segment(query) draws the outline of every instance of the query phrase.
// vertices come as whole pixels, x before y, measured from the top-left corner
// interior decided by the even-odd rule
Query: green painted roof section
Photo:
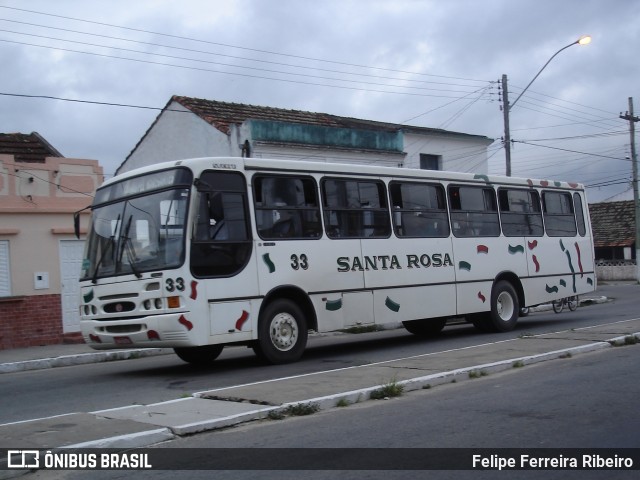
[[[387,131],[332,127],[305,124],[252,119],[247,122],[250,126],[253,141],[259,141],[337,147],[356,149],[376,150],[388,152],[403,152],[403,136],[401,131]]]

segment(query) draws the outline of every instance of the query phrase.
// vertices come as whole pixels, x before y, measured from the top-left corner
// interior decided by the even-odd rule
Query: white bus
[[[129,172],[105,182],[96,193],[81,274],[81,331],[86,342],[95,349],[170,347],[187,363],[213,362],[225,345],[247,345],[269,363],[295,362],[304,352],[309,331],[328,332],[357,326],[402,324],[410,332],[421,336],[440,332],[449,317],[464,316],[481,330],[508,331],[515,327],[521,308],[595,290],[596,284],[592,239],[584,188],[578,184],[436,171],[247,158],[199,158],[159,164]]]

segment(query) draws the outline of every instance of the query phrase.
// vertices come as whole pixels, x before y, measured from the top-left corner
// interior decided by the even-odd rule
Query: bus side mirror
[[[80,237],[80,212],[78,211],[79,212],[74,212],[73,218],[74,226],[74,232],[77,239],[81,238]]]

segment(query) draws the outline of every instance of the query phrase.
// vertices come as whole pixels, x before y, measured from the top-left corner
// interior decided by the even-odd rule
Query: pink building
[[[78,280],[83,253],[84,240],[75,238],[73,230],[73,213],[90,205],[96,188],[103,182],[103,171],[96,160],[65,158],[36,132],[29,134],[0,134],[0,349],[60,343],[67,341],[80,341],[78,307]],[[87,210],[81,217],[81,232],[85,233],[89,215]]]

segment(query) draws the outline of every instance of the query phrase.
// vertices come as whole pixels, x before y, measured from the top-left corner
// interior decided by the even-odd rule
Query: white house
[[[207,156],[237,156],[361,164],[372,164],[488,174],[487,147],[494,141],[487,137],[431,128],[388,123],[310,112],[214,101],[174,95],[136,146],[117,170],[116,174],[164,161]]]

